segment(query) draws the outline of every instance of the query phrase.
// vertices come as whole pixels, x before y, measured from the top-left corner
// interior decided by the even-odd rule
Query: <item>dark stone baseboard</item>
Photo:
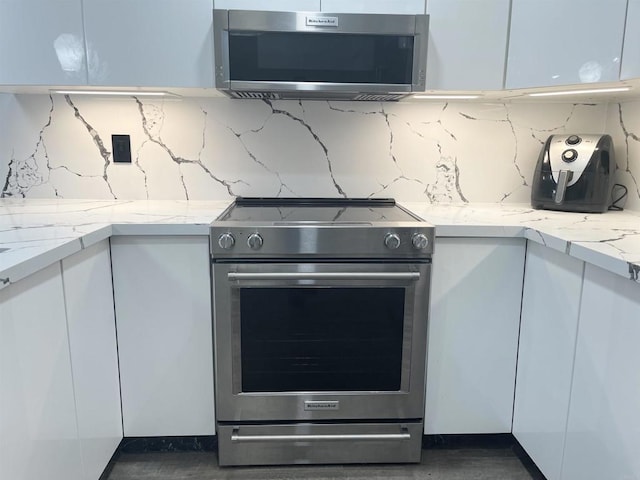
[[[465,434],[463,435],[424,435],[422,443],[423,449],[457,449],[482,448],[511,449],[520,460],[534,480],[546,480],[544,476],[516,439],[512,434]],[[217,450],[217,436],[182,436],[178,437],[124,437],[99,480],[105,480],[111,471],[115,461],[121,453],[174,452],[212,452]]]
[[[125,453],[167,452],[183,452],[190,451],[194,452],[207,451],[215,451],[217,448],[217,436],[186,436],[164,437],[125,437],[122,441],[119,447],[119,451]]]
[[[430,449],[493,448],[503,449],[508,448],[512,450],[532,477],[533,480],[546,480],[545,477],[513,435],[509,433],[505,434],[463,434],[441,435],[423,435],[423,449]]]
[[[516,441],[512,434],[461,434],[439,435],[424,435],[422,445],[424,449],[432,449],[437,448],[446,449],[469,448],[510,448]]]

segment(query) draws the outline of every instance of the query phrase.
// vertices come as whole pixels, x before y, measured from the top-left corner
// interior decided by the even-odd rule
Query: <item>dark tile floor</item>
[[[149,453],[121,453],[114,463],[107,480],[284,480],[305,479],[314,480],[347,479],[354,480],[490,480],[545,480],[536,472],[529,472],[512,448],[466,448],[444,449],[424,449],[421,464],[405,465],[359,465],[252,467],[218,467],[216,452],[171,452]]]

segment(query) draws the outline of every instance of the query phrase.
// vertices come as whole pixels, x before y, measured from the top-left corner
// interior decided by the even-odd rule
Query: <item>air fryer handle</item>
[[[573,172],[568,170],[561,170],[558,177],[557,186],[554,198],[554,203],[558,205],[563,204],[567,185],[573,176]]]

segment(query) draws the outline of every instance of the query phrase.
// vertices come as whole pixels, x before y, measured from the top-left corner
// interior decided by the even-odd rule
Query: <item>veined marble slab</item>
[[[440,204],[467,202],[515,203],[528,201],[536,161],[546,139],[552,134],[604,132],[608,109],[606,104],[414,102],[249,101],[218,98],[150,99],[134,97],[102,98],[77,95],[14,95],[0,101],[0,119],[6,119],[6,128],[0,129],[0,198],[96,198],[108,200],[231,200],[236,196],[295,196],[392,197],[404,201]],[[625,107],[623,124],[613,115],[620,154],[626,153],[625,140],[635,144],[630,134],[640,131],[634,120],[634,111]],[[111,134],[130,134],[132,163],[113,163]],[[620,171],[627,168],[626,157],[620,156]],[[635,165],[629,164],[628,171],[634,175]]]
[[[228,205],[228,201],[195,201],[167,200],[145,201],[0,199],[0,249],[10,249],[0,253],[0,289],[76,252],[114,235],[208,235],[209,225]],[[535,210],[524,204],[468,204],[434,205],[416,202],[403,205],[435,226],[438,237],[522,237],[542,244],[640,283],[640,212],[608,212],[604,214],[584,214]]]
[[[406,207],[435,226],[437,236],[514,237],[522,236],[527,239],[568,254],[578,259],[595,265],[612,272],[640,282],[640,212],[632,211],[617,212],[612,211],[601,214],[590,214],[536,210],[525,204],[519,205],[484,204],[442,205],[423,205],[412,203],[405,203]]]
[[[0,249],[9,248],[0,253],[0,289],[68,256],[114,235],[208,235],[209,224],[228,206],[229,201],[132,201],[5,199],[0,201]]]

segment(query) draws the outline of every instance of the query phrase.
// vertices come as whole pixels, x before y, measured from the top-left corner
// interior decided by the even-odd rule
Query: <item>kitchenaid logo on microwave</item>
[[[304,411],[323,410],[339,410],[339,401],[304,401]]]
[[[338,27],[338,17],[311,16],[306,16],[306,25],[309,26],[335,27]]]

